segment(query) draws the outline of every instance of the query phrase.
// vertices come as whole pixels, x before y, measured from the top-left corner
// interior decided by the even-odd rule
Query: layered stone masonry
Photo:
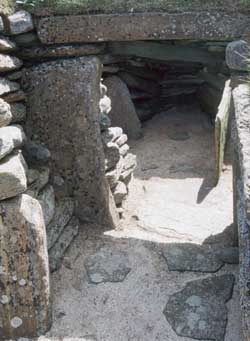
[[[249,212],[250,194],[249,173],[250,169],[249,165],[250,159],[249,138],[250,116],[249,117],[250,109],[249,60],[249,52],[250,50],[249,41],[240,40],[230,43],[227,48],[226,57],[228,65],[232,71],[232,83],[233,91],[234,111],[232,123],[233,152],[234,156],[233,166],[234,174],[234,206],[235,224],[238,228],[239,245],[240,255],[240,272],[239,276],[240,298],[242,325],[244,340],[250,341],[250,291],[249,293],[250,279],[249,273],[250,265],[250,221]]]
[[[23,62],[15,56],[18,48],[14,37],[34,29],[33,21],[29,13],[22,11],[6,18],[4,27],[2,20],[0,24],[1,35],[0,40],[0,201],[0,307],[0,339],[23,337],[34,337],[47,331],[51,324],[50,285],[49,276],[49,267],[44,216],[45,209],[40,205],[38,197],[48,181],[48,177],[41,182],[42,173],[38,167],[33,166],[34,157],[24,159],[22,149],[28,149],[30,144],[26,137],[23,127],[26,116],[25,94],[20,84]],[[36,145],[36,153],[40,152],[44,148]],[[36,187],[36,192],[31,192],[30,187]]]

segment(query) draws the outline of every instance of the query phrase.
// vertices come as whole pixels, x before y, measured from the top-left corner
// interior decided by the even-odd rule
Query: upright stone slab
[[[49,273],[48,258],[45,228],[42,212],[39,202],[27,195],[23,194],[13,199],[0,202],[0,209],[1,214],[0,221],[0,339],[4,340],[21,337],[28,337],[32,338],[44,333],[49,329],[51,322]]]
[[[52,175],[60,175],[66,181],[68,189],[66,195],[76,198],[76,214],[82,221],[92,221],[100,223],[112,223],[112,214],[109,209],[109,197],[108,186],[105,178],[104,157],[99,124],[99,110],[101,66],[97,58],[87,57],[78,58],[45,63],[35,66],[25,72],[24,81],[27,86],[27,101],[28,107],[27,134],[31,139],[37,136],[49,149],[51,153],[51,161]]]

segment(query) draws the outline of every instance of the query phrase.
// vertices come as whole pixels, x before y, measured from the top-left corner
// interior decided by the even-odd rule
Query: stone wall
[[[178,79],[177,70],[189,76],[184,82],[189,88],[191,97],[198,91],[202,106],[214,117],[225,81],[229,76],[229,71],[224,62],[224,57],[227,41],[247,36],[248,16],[239,13],[218,15],[209,12],[169,14],[106,15],[36,18],[34,26],[30,13],[20,11],[0,22],[0,155],[0,338],[33,337],[46,331],[51,323],[49,272],[58,269],[64,254],[79,230],[79,218],[85,222],[93,222],[112,227],[118,225],[117,210],[122,217],[122,204],[129,192],[128,186],[136,166],[136,157],[129,152],[128,138],[139,138],[141,134],[141,122],[148,117],[145,108],[137,107],[136,100],[154,97],[164,99],[172,88],[172,100],[177,100],[187,92],[183,90],[182,79]],[[235,212],[239,229],[239,239],[241,251],[241,303],[245,339],[249,341],[249,282],[250,250],[249,221],[249,200],[248,167],[250,151],[248,151],[249,121],[249,85],[239,77],[234,77],[234,93],[235,111],[233,128],[235,160],[234,164]],[[248,51],[248,45],[239,41],[230,44],[227,51],[227,64],[234,72],[249,70],[247,60],[237,57]],[[161,75],[167,70],[171,70],[173,79],[165,79],[158,94],[159,75],[152,67],[152,63],[156,63]],[[135,42],[135,40],[171,40],[172,41],[151,43],[147,48],[144,42]],[[187,44],[184,39],[194,39]],[[105,79],[100,87],[101,76]],[[119,29],[122,22],[125,30]],[[140,59],[147,58],[145,63]],[[118,43],[113,41],[126,40]]]
[[[233,151],[234,157],[233,165],[234,203],[234,208],[235,224],[238,228],[239,245],[240,255],[240,272],[239,276],[240,296],[240,300],[242,319],[242,327],[244,336],[244,340],[250,340],[250,275],[250,211],[249,207],[250,199],[249,183],[250,175],[250,147],[249,149],[250,106],[249,62],[247,60],[250,49],[247,41],[236,41],[228,45],[227,52],[227,62],[232,72],[232,80],[231,82],[233,89],[234,110],[232,124]]]
[[[23,128],[26,117],[25,95],[20,84],[23,62],[15,56],[18,48],[15,42],[15,38],[24,33],[35,29],[30,15],[23,11],[7,17],[0,26],[0,157],[0,301],[0,339],[23,337],[34,337],[47,331],[51,324],[50,285],[49,276],[49,267],[45,223],[44,206],[41,196],[47,185],[49,168],[31,165],[38,151],[44,152],[44,149],[38,146],[34,146],[34,154],[25,159],[24,155],[30,147],[30,143],[27,139]]]

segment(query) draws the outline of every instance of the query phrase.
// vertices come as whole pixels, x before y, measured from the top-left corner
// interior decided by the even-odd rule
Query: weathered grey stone
[[[19,90],[20,89],[20,85],[18,83],[10,81],[8,79],[0,77],[0,96],[3,95],[4,95],[10,92],[14,92]]]
[[[38,201],[24,194],[13,199],[1,202],[0,207],[1,213],[0,257],[1,279],[0,296],[6,295],[6,301],[1,304],[0,315],[0,331],[1,339],[15,339],[19,337],[28,337],[32,338],[44,333],[50,328],[51,321],[50,294],[48,255],[46,245],[46,235],[44,222],[40,205]]]
[[[12,119],[12,115],[10,105],[2,99],[0,99],[0,127],[2,127],[6,126],[10,123]]]
[[[43,214],[45,225],[46,226],[51,222],[54,216],[55,212],[55,196],[53,187],[51,185],[47,185],[39,194],[37,199],[39,200],[43,213]]]
[[[189,12],[169,13],[147,13],[125,14],[66,16],[53,16],[41,19],[38,24],[38,35],[42,42],[47,44],[62,43],[108,41],[118,41],[161,40],[182,39],[233,40],[241,36],[249,25],[249,19],[247,15],[240,14],[236,12],[232,13],[219,12],[215,11],[194,12],[188,11]]]
[[[207,245],[199,246],[201,245],[192,244],[186,243],[188,244],[170,244],[166,245],[166,250],[162,253],[167,262],[170,271],[187,271],[210,272],[215,272],[219,270],[225,263],[220,259],[215,251],[214,247]]]
[[[127,134],[129,138],[136,139],[140,137],[142,133],[141,130],[141,125],[136,113],[129,91],[126,85],[120,78],[116,76],[112,76],[105,79],[104,83],[108,89],[108,95],[111,99],[112,105],[112,109],[110,113],[111,122],[113,126],[121,127],[126,134]]]
[[[25,120],[26,116],[26,106],[24,104],[20,103],[15,103],[10,105],[12,117],[12,121],[13,123],[17,122],[21,122]]]
[[[104,94],[103,98],[100,99],[99,105],[101,114],[107,114],[111,111],[112,107],[111,106],[111,102],[110,98],[105,95]]]
[[[8,19],[7,17],[9,28],[10,34],[17,35],[15,34],[20,34],[31,31],[35,28],[34,27],[33,22],[31,14],[26,11],[22,10],[17,12],[12,15],[8,16]]]
[[[123,167],[124,161],[123,157],[120,157],[120,159],[115,168],[114,169],[107,172],[106,173],[106,178],[108,182],[111,189],[112,190],[117,184],[121,174]]]
[[[229,274],[213,277],[194,281],[187,283],[183,290],[172,295],[169,300],[164,310],[164,315],[172,327],[179,336],[188,337],[196,339],[220,341],[223,341],[227,323],[227,311],[226,302],[232,297],[234,282],[234,276]]]
[[[75,237],[77,236],[79,229],[79,221],[76,217],[72,217],[68,224],[64,229],[62,233],[59,238],[53,246],[49,251],[49,261],[50,271],[53,272],[59,269],[64,255],[66,251],[72,242]]]
[[[8,156],[0,162],[0,200],[2,200],[13,197],[24,192],[27,188],[26,171],[27,167],[21,153],[17,152],[12,155]]]
[[[25,144],[24,148],[24,152],[25,158],[29,164],[44,164],[48,162],[51,156],[51,154],[49,150],[45,147],[41,145],[39,145],[31,141],[29,141]]]
[[[124,161],[123,168],[121,174],[119,178],[119,180],[126,183],[126,185],[128,181],[130,181],[132,173],[133,173],[136,167],[136,156],[130,153],[124,157]]]
[[[63,199],[62,199],[56,203],[55,213],[53,219],[50,224],[46,227],[47,231],[47,242],[48,250],[49,250],[53,247],[60,236],[65,227],[71,218],[73,214],[74,208],[74,201],[70,198],[65,198]]]
[[[89,256],[85,262],[85,266],[90,283],[97,284],[108,282],[123,282],[131,270],[130,265],[129,259],[127,253],[123,252],[119,250],[111,250],[107,247],[102,247],[95,255]]]
[[[2,33],[4,30],[4,25],[2,17],[0,15],[0,32]]]
[[[21,146],[25,141],[25,135],[23,130],[21,126],[15,125],[11,125],[13,126],[4,127],[0,128],[0,159],[4,158],[6,155],[10,154],[13,150],[14,149]]]
[[[232,264],[239,264],[239,251],[238,247],[220,247],[222,248],[218,248],[218,249],[216,252],[219,259],[225,263]]]
[[[249,227],[250,223],[250,186],[249,181],[250,177],[249,158],[250,153],[249,136],[249,128],[250,124],[249,120],[250,100],[250,90],[248,77],[248,73],[245,77],[241,76],[233,77],[233,91],[234,109],[232,123],[232,129],[234,160],[233,169],[234,167],[234,200],[235,222],[235,236],[238,236],[239,240],[240,265],[239,282],[241,308],[242,326],[242,331],[245,339],[248,341],[250,333],[250,308],[249,263],[249,259],[250,231]]]
[[[129,145],[128,144],[124,144],[124,145],[120,147],[120,155],[125,156],[126,156],[128,152],[130,149]]]
[[[21,90],[19,91],[8,93],[4,95],[2,95],[2,98],[7,102],[11,104],[11,103],[20,102],[18,101],[23,101],[27,98],[26,97],[25,93]]]
[[[104,114],[100,114],[99,120],[101,132],[106,131],[111,125],[111,120],[108,115]]]
[[[160,87],[158,82],[156,82],[138,77],[126,72],[119,72],[118,76],[124,81],[129,88],[130,89],[137,89],[137,90],[146,92],[148,94],[156,96],[160,94]],[[148,43],[146,41],[146,47]],[[158,57],[158,53],[156,51],[156,53]],[[142,48],[145,50],[145,47]]]
[[[50,170],[48,167],[40,167],[36,169],[29,169],[28,176],[29,185],[28,189],[26,193],[33,197],[37,198],[39,191],[43,189],[47,184],[49,180]],[[30,172],[32,172],[32,177],[30,173]],[[35,179],[34,177],[35,175]],[[33,181],[32,179],[33,177]]]
[[[102,133],[102,140],[104,144],[108,144],[109,142],[113,142],[117,140],[123,133],[123,132],[122,128],[118,127],[111,127],[106,130],[106,131]]]
[[[7,79],[11,81],[16,81],[21,79],[22,75],[22,71],[21,70],[19,71],[12,72],[12,73],[7,75]]]
[[[122,182],[119,181],[116,186],[113,193],[114,199],[116,205],[120,205],[127,195],[128,193],[126,185]]]
[[[12,51],[16,49],[16,44],[8,38],[3,36],[0,36],[0,52],[7,52]]]
[[[23,64],[21,60],[13,56],[6,55],[2,54],[0,54],[0,72],[9,72],[20,68],[22,65]]]
[[[128,138],[126,134],[122,134],[120,137],[115,140],[115,143],[120,147],[124,145],[128,140]]]
[[[248,42],[241,40],[237,40],[239,41],[234,41],[228,44],[226,50],[226,62],[229,68],[233,70],[244,71],[249,71],[250,69],[250,59],[249,61],[250,47],[249,42]]]
[[[18,53],[19,57],[24,60],[39,60],[39,61],[53,58],[74,57],[92,55],[97,55],[104,52],[105,44],[86,44],[82,45],[72,45],[50,46],[40,46],[21,49]]]
[[[112,214],[109,208],[109,189],[105,176],[103,147],[100,134],[99,115],[101,67],[98,59],[90,57],[79,57],[72,59],[68,59],[40,64],[26,70],[23,82],[28,85],[27,94],[27,100],[28,108],[26,128],[27,135],[32,139],[33,136],[39,136],[39,141],[47,146],[52,154],[50,163],[52,176],[58,175],[58,169],[67,187],[67,195],[76,198],[76,215],[82,220],[98,222],[104,224],[106,220],[112,226]]]
[[[120,150],[118,146],[115,143],[111,142],[104,146],[105,160],[105,167],[106,171],[107,171],[114,168],[116,166],[120,159]]]
[[[40,44],[40,42],[36,33],[32,32],[27,32],[29,33],[25,33],[14,36],[12,36],[12,40],[14,40],[17,45],[21,47],[26,47],[30,46],[34,47],[34,45]]]

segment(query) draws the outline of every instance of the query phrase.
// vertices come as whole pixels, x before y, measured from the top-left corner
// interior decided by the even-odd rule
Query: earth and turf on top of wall
[[[228,12],[237,10],[238,11],[250,11],[250,0],[210,0],[206,1],[202,0],[0,0],[0,13],[8,14],[12,12],[16,9],[16,6],[25,8],[38,15],[49,15],[72,14],[101,13],[128,13],[139,12],[162,11],[194,10],[223,10]]]

